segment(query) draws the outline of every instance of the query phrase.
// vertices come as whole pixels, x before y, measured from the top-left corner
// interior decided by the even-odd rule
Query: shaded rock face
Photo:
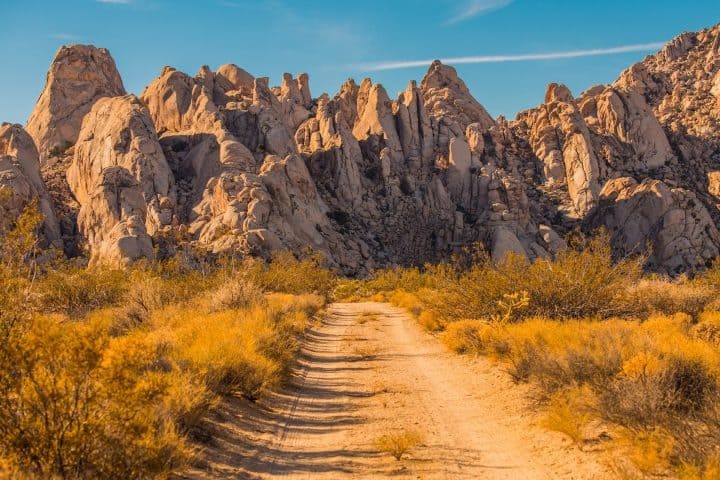
[[[48,73],[45,86],[27,123],[27,131],[34,138],[42,163],[49,157],[59,155],[76,142],[83,118],[91,109],[96,101],[103,97],[111,97],[125,94],[125,90],[114,61],[108,50],[85,45],[62,46],[54,58]]]
[[[63,247],[60,229],[55,213],[54,204],[41,177],[39,158],[37,150],[32,139],[20,125],[4,123],[0,126],[0,191],[6,190],[7,194],[6,198],[0,197],[2,208],[6,213],[5,219],[14,220],[28,204],[37,199],[39,209],[43,216],[42,235],[46,245],[51,245],[57,248]]]
[[[564,85],[552,84],[548,88],[545,99],[545,104],[534,110],[524,112],[519,115],[516,128],[527,138],[536,156],[542,161],[544,179],[549,185],[565,187],[572,206],[566,210],[579,219],[595,208],[599,192],[599,181],[600,171],[597,156],[593,147],[590,131],[572,94]]]
[[[78,218],[78,224],[90,247],[90,264],[107,264],[117,266],[124,266],[140,259],[154,259],[154,253],[152,240],[146,229],[145,223],[147,212],[143,191],[135,176],[128,170],[119,166],[111,166],[103,169],[95,182],[93,190],[82,205]]]
[[[695,194],[681,188],[670,188],[660,180],[648,179],[639,184],[633,178],[621,177],[607,182],[602,191],[599,208],[595,214],[596,222],[604,225],[613,232],[613,245],[620,256],[642,253],[650,245],[650,264],[654,267],[660,267],[671,273],[679,273],[688,269],[707,267],[720,251],[720,235],[706,208],[698,200]]]
[[[323,252],[331,264],[350,274],[363,274],[380,265],[413,264],[443,260],[471,243],[482,242],[497,262],[510,252],[530,259],[549,258],[566,248],[561,236],[572,229],[605,226],[613,231],[613,245],[617,255],[635,254],[650,245],[650,269],[671,273],[701,268],[718,255],[720,208],[720,26],[696,33],[683,34],[658,53],[627,69],[614,84],[594,87],[576,97],[562,84],[550,84],[541,106],[520,113],[514,121],[490,117],[452,67],[434,61],[419,85],[413,81],[395,98],[369,79],[345,82],[336,95],[311,96],[309,76],[284,74],[277,88],[233,64],[201,69],[194,77],[167,66],[137,99],[125,95],[107,51],[77,45],[60,51],[48,75],[48,82],[28,126],[43,154],[59,142],[78,143],[57,158],[41,159],[41,173],[58,206],[62,235],[75,228],[87,242],[94,260],[122,263],[152,256],[152,240],[175,227],[188,233],[193,241],[215,252],[236,252],[265,256],[280,248],[300,252],[308,248]],[[15,153],[1,151],[4,177],[22,199],[43,195],[30,174],[22,173]],[[84,93],[62,102],[58,99],[75,87]]]

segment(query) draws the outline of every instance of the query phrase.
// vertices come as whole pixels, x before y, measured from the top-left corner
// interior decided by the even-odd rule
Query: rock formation
[[[593,87],[576,97],[562,84],[550,84],[542,105],[520,113],[514,121],[490,117],[452,67],[435,60],[419,84],[413,81],[393,100],[382,86],[369,80],[344,82],[336,95],[311,96],[309,76],[284,74],[278,87],[230,63],[214,71],[204,66],[194,77],[167,66],[137,99],[126,95],[107,51],[84,46],[63,47],[50,67],[48,82],[27,126],[41,151],[42,175],[55,200],[64,239],[83,237],[95,261],[127,262],[152,255],[166,231],[177,230],[214,252],[269,256],[278,249],[320,251],[344,273],[363,274],[380,265],[415,264],[442,260],[472,243],[483,243],[497,262],[510,251],[531,260],[551,257],[566,248],[561,236],[572,229],[610,228],[617,255],[635,254],[650,246],[648,268],[673,274],[708,266],[720,250],[720,25],[697,33],[683,34],[658,53],[627,69],[613,84]],[[19,198],[43,197],[42,185],[3,156],[3,181],[14,186]]]
[[[48,72],[45,86],[27,123],[27,131],[34,138],[42,163],[49,157],[59,155],[76,142],[84,116],[90,111],[96,101],[101,98],[121,95],[125,94],[124,86],[113,59],[108,50],[91,46],[76,45],[69,47],[62,47],[57,53]]]
[[[142,257],[153,258],[151,237],[173,221],[175,207],[174,178],[168,166],[148,112],[136,97],[129,95],[99,100],[84,118],[75,149],[74,157],[67,173],[68,184],[80,206],[78,221],[79,230],[87,240],[91,251],[91,260],[126,263]]]
[[[2,207],[9,219],[14,220],[28,204],[37,199],[39,209],[43,216],[42,232],[43,238],[47,244],[59,248],[63,246],[58,222],[56,216],[53,202],[41,177],[38,152],[32,139],[20,125],[4,123],[0,126],[0,191],[7,191],[6,199],[0,196]]]
[[[689,268],[700,268],[708,266],[719,253],[720,235],[708,212],[693,193],[681,188],[670,188],[660,180],[646,179],[640,184],[627,176],[608,181],[602,190],[600,205],[594,216],[613,233],[613,245],[618,255],[644,254],[647,244],[651,244],[650,264],[674,273],[678,273]]]
[[[142,189],[138,182],[128,169],[118,166],[111,166],[102,169],[90,193],[81,208],[78,217],[78,226],[90,246],[90,264],[128,265],[137,259],[154,259],[153,243],[145,224],[147,211]]]

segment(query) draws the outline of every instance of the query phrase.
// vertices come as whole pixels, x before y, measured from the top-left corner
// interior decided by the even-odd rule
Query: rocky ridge
[[[593,87],[575,98],[565,86],[551,83],[542,105],[519,114],[514,121],[491,117],[450,66],[434,61],[419,85],[413,81],[393,100],[380,83],[346,81],[336,95],[311,96],[309,76],[285,74],[278,88],[230,63],[215,70],[203,66],[195,77],[168,67],[137,97],[127,95],[108,50],[79,45],[61,48],[51,66],[46,85],[26,127],[4,126],[0,133],[0,189],[8,187],[14,192],[4,207],[15,212],[36,196],[46,217],[45,238],[72,255],[85,248],[93,262],[125,263],[154,256],[161,238],[175,231],[217,253],[230,252],[267,256],[279,249],[319,251],[346,274],[363,274],[380,265],[441,261],[471,243],[483,242],[497,261],[511,251],[530,259],[550,257],[565,248],[561,235],[574,228],[609,227],[617,255],[633,254],[650,245],[649,268],[672,274],[707,266],[720,252],[720,25],[700,32],[682,34],[656,54],[629,68],[613,84]]]

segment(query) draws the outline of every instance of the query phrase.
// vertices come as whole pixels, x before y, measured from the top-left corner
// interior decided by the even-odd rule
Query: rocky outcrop
[[[388,178],[394,171],[396,175],[402,168],[404,161],[402,146],[395,124],[395,118],[392,111],[392,103],[382,85],[378,84],[372,84],[363,96],[362,103],[362,108],[358,108],[359,116],[353,128],[353,133],[357,140],[368,143],[370,148],[378,152],[383,179]]]
[[[86,205],[99,183],[104,169],[116,166],[124,168],[134,176],[147,206],[147,217],[145,221],[148,232],[153,234],[172,222],[176,202],[174,184],[174,178],[165,158],[153,125],[146,109],[136,97],[130,95],[122,97],[105,98],[97,102],[89,114],[85,117],[75,150],[73,161],[67,172],[68,182],[75,197],[81,205]]]
[[[78,227],[85,237],[90,248],[90,264],[107,264],[115,266],[126,266],[139,259],[154,259],[154,253],[152,240],[146,229],[145,222],[147,214],[143,191],[135,176],[128,170],[120,166],[110,166],[102,169],[93,189],[82,204],[78,218]]]
[[[436,60],[431,65],[421,84],[421,89],[424,99],[425,106],[432,116],[440,121],[444,120],[445,127],[456,136],[463,133],[467,126],[473,123],[477,123],[484,129],[490,128],[494,123],[493,119],[471,94],[464,82],[459,78],[455,69]]]
[[[3,218],[7,220],[16,218],[31,201],[37,200],[39,209],[43,216],[42,233],[45,243],[60,249],[63,245],[58,222],[56,216],[53,202],[41,177],[40,170],[39,155],[32,139],[20,125],[4,123],[0,126],[0,191],[7,191],[6,199],[0,196],[0,200],[6,213]]]
[[[98,101],[84,119],[72,162],[67,172],[68,183],[80,206],[78,221],[79,230],[86,239],[94,261],[127,262],[141,257],[151,257],[152,249],[147,248],[149,238],[171,224],[174,216],[176,200],[173,176],[164,156],[148,112],[136,97],[129,95],[124,97],[105,98]]]
[[[615,252],[620,256],[644,253],[648,244],[650,248],[650,265],[674,273],[705,267],[720,253],[720,234],[708,212],[693,193],[680,188],[671,188],[659,180],[647,179],[638,184],[633,178],[621,177],[607,182],[602,191],[600,205],[595,215],[596,223],[604,225],[613,232],[613,244]]]
[[[660,168],[673,159],[674,155],[668,140],[659,122],[642,96],[633,90],[625,91],[610,87],[592,90],[584,95],[580,102],[580,107],[585,120],[598,138],[595,143],[601,145],[595,149],[605,153],[607,169],[630,171],[646,172]]]
[[[87,45],[62,46],[52,62],[48,72],[45,86],[27,123],[27,130],[34,140],[40,155],[41,163],[51,156],[59,156],[77,141],[83,118],[100,98],[124,95],[125,90],[114,61],[108,50]]]
[[[339,101],[330,99],[325,95],[319,99],[316,116],[302,124],[296,133],[295,138],[299,151],[309,156],[308,165],[315,181],[327,191],[335,193],[339,203],[344,209],[352,211],[361,205],[363,187],[358,167],[363,162],[361,149],[348,124]]]
[[[65,239],[77,228],[88,241],[94,261],[128,262],[152,255],[152,242],[160,249],[169,229],[214,252],[268,256],[278,249],[322,251],[344,273],[363,275],[377,265],[418,264],[442,260],[474,243],[483,242],[495,262],[512,253],[531,260],[550,257],[566,249],[561,236],[573,229],[611,228],[617,255],[636,254],[650,244],[649,269],[670,273],[701,268],[717,255],[720,206],[720,25],[701,32],[681,35],[663,50],[628,69],[613,84],[593,87],[576,97],[562,84],[549,84],[543,103],[511,120],[490,117],[452,67],[435,60],[419,85],[413,81],[393,100],[382,86],[369,80],[344,82],[337,94],[311,97],[309,76],[284,74],[277,87],[231,63],[214,70],[203,66],[194,77],[167,66],[138,99],[125,94],[107,52],[82,46],[61,50],[48,75],[48,84],[28,125],[43,150],[78,142],[57,157],[41,158],[41,175],[54,194]],[[43,192],[10,154],[2,163],[4,183],[13,186],[18,205]]]
[[[382,86],[365,79],[359,86],[349,79],[334,98],[324,95],[314,101],[310,96],[308,76],[284,74],[281,86],[270,88],[267,79],[254,77],[232,64],[213,72],[204,67],[194,78],[168,67],[141,95],[160,135],[160,142],[177,183],[177,213],[180,223],[187,223],[193,239],[217,252],[240,251],[266,255],[277,247],[299,251],[303,245],[326,252],[330,261],[349,273],[363,273],[376,264],[440,260],[470,242],[490,239],[501,226],[514,234],[529,258],[548,254],[544,241],[531,217],[528,199],[516,179],[518,173],[499,171],[495,164],[519,163],[512,142],[513,134],[506,123],[496,124],[474,99],[452,68],[436,63],[418,88],[414,82],[393,102]],[[308,175],[300,174],[299,161],[304,162]],[[482,173],[482,160],[493,163]],[[284,177],[278,171],[296,173]],[[425,90],[434,98],[428,103]]]
[[[599,166],[588,127],[570,91],[564,85],[550,84],[547,90],[544,106],[519,114],[518,122],[538,158],[542,161],[545,180],[551,184],[557,184],[565,186],[572,204],[574,216],[583,217],[595,207],[599,192]]]

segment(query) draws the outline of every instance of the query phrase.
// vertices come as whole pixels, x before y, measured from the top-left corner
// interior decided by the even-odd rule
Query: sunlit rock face
[[[125,91],[121,78],[114,61],[108,50],[87,45],[74,45],[61,47],[52,62],[48,72],[45,86],[27,123],[27,131],[34,139],[42,162],[54,153],[65,150],[76,142],[84,116],[91,110],[95,102],[101,98],[124,95]]]
[[[720,187],[720,26],[682,35],[658,53],[627,69],[612,85],[599,85],[577,95],[561,84],[550,84],[540,106],[520,113],[515,120],[490,117],[452,67],[435,60],[419,83],[413,81],[395,98],[371,79],[345,81],[337,93],[312,96],[308,74],[283,74],[279,87],[230,63],[214,70],[203,66],[195,76],[166,67],[138,98],[127,96],[108,51],[86,46],[63,47],[53,61],[45,88],[27,126],[39,150],[40,184],[20,169],[16,154],[2,152],[5,183],[16,185],[15,208],[33,197],[43,198],[42,179],[50,188],[64,239],[69,228],[86,241],[93,259],[124,263],[151,256],[160,236],[175,230],[213,252],[235,252],[265,256],[283,248],[299,253],[307,248],[324,253],[330,263],[348,274],[363,274],[380,265],[413,264],[443,260],[473,244],[482,243],[497,262],[510,252],[531,259],[550,258],[566,248],[561,236],[573,229],[610,228],[617,255],[635,254],[649,246],[648,268],[673,274],[704,267],[719,254]],[[46,202],[49,238],[53,236],[52,203]]]

